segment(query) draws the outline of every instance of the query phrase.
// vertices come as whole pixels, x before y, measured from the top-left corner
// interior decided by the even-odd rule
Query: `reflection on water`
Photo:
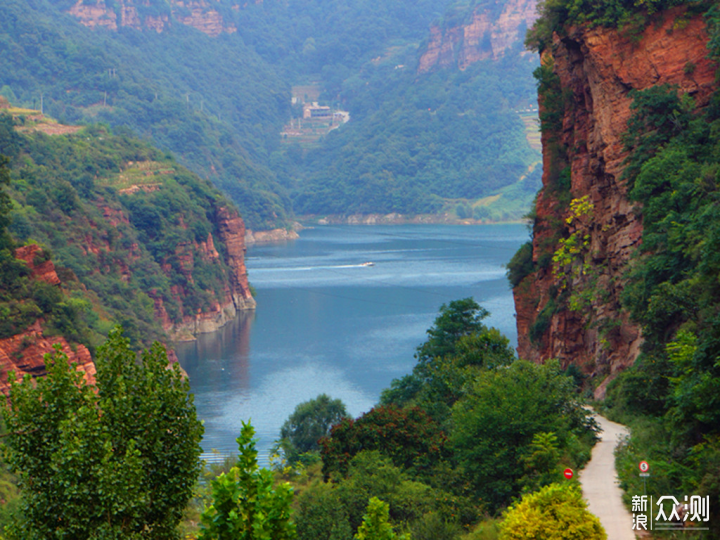
[[[183,358],[182,364],[188,373],[198,374],[202,371],[203,377],[197,376],[192,378],[192,386],[197,399],[198,395],[204,396],[206,390],[247,390],[250,386],[249,364],[250,350],[250,333],[255,311],[246,311],[241,313],[233,320],[216,332],[209,334],[200,334],[195,341],[182,344]]]
[[[203,443],[205,450],[234,451],[242,420],[251,419],[260,440],[258,447],[264,453],[278,436],[280,426],[298,404],[323,393],[343,400],[354,417],[371,408],[392,379],[408,373],[414,364],[413,352],[422,341],[441,304],[471,295],[493,314],[488,322],[516,341],[514,306],[503,266],[527,237],[527,230],[521,225],[470,227],[432,226],[327,227],[303,231],[300,240],[283,245],[256,246],[249,250],[247,261],[251,282],[257,290],[258,307],[256,313],[244,313],[217,333],[200,336],[196,342],[176,344],[177,356],[188,373],[200,416],[205,422],[206,433]],[[375,267],[360,266],[364,261],[374,261]]]

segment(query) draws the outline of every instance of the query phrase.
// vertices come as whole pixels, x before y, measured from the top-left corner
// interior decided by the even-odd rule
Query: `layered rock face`
[[[642,241],[642,224],[627,196],[627,187],[621,178],[626,154],[622,140],[631,112],[630,92],[664,84],[676,85],[680,91],[692,95],[699,108],[706,106],[714,86],[714,67],[707,58],[707,35],[702,17],[686,17],[682,7],[665,13],[657,20],[649,24],[638,40],[625,37],[616,30],[603,28],[572,28],[564,38],[555,36],[551,50],[544,52],[543,59],[559,77],[564,96],[561,133],[543,133],[544,186],[538,196],[533,234],[533,260],[535,270],[514,289],[520,356],[538,362],[558,357],[563,365],[576,364],[585,372],[604,380],[595,393],[598,398],[603,396],[607,382],[636,359],[642,339],[640,328],[630,321],[619,300],[625,269]],[[563,282],[550,256],[558,250],[558,239],[577,231],[580,225],[566,223],[572,210],[561,204],[551,188],[551,176],[567,165],[571,173],[571,197],[592,203],[592,217],[582,225],[588,237],[585,257],[579,272]],[[585,292],[584,305],[571,307],[566,297]]]
[[[54,285],[59,285],[60,281],[52,261],[48,259],[44,260],[42,249],[35,243],[30,245],[21,247],[16,250],[14,255],[16,259],[22,260],[27,264],[30,269],[32,278]]]
[[[151,14],[142,9],[150,6],[150,2],[138,2],[134,0],[118,0],[119,9],[108,6],[104,0],[77,0],[76,4],[68,12],[77,18],[81,24],[91,28],[100,27],[116,30],[120,27],[131,27],[139,30],[148,29],[161,33],[175,21],[195,28],[212,37],[216,37],[222,33],[233,33],[237,31],[234,25],[225,23],[220,13],[216,10],[206,0],[169,0],[168,5],[170,9],[169,13],[158,12]]]
[[[225,245],[225,254],[224,261],[229,271],[223,298],[216,301],[207,310],[199,310],[195,313],[188,313],[183,310],[181,322],[172,322],[161,299],[154,298],[155,315],[162,321],[163,327],[175,340],[183,340],[194,339],[193,335],[216,331],[235,317],[239,311],[255,309],[256,303],[251,294],[244,260],[246,249],[245,239],[246,233],[244,222],[235,210],[220,205],[216,210],[216,221],[219,233],[219,241]],[[194,252],[198,253],[202,259],[208,262],[220,261],[221,256],[216,249],[212,234],[209,234],[206,241],[192,244],[179,244],[176,249],[176,256],[186,277],[192,282]],[[183,290],[174,286],[173,294],[181,307],[183,302]]]
[[[499,14],[493,13],[492,9],[487,7],[476,8],[473,12],[470,21],[463,25],[444,28],[433,26],[430,30],[430,41],[420,60],[418,71],[424,73],[439,67],[457,66],[462,71],[475,62],[487,59],[497,60],[511,47],[524,39],[524,29],[530,27],[537,17],[536,8],[537,0],[509,0]]]
[[[71,363],[76,363],[78,371],[83,372],[85,380],[90,384],[94,384],[96,370],[89,351],[84,345],[78,344],[71,347],[64,337],[45,337],[39,320],[20,334],[0,340],[0,392],[6,395],[9,391],[9,384],[8,380],[10,372],[14,371],[16,378],[22,378],[26,373],[35,376],[41,376],[45,374],[44,354],[53,354],[55,345],[59,345]]]

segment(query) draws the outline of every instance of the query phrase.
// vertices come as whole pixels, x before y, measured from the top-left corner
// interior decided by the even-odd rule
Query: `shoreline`
[[[390,213],[392,214],[364,214],[342,215],[327,215],[321,216],[315,215],[295,216],[297,221],[301,228],[294,227],[295,231],[315,226],[334,225],[421,225],[425,224],[432,225],[485,225],[508,224],[522,224],[529,223],[528,219],[521,218],[505,220],[475,219],[470,218],[461,219],[448,214],[425,214],[409,215]]]
[[[455,225],[474,226],[485,225],[530,224],[529,220],[523,218],[497,221],[484,219],[460,219],[445,215],[422,214],[424,215],[380,214],[358,214],[349,216],[337,215],[328,215],[321,217],[313,215],[297,216],[291,227],[256,231],[248,230],[245,237],[246,246],[277,244],[285,243],[300,238],[299,232],[305,229],[334,225],[368,226],[387,225]]]

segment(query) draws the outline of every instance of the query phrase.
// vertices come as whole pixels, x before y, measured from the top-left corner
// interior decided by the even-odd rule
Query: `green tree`
[[[530,538],[537,540],[605,540],[607,536],[597,517],[590,513],[578,487],[568,484],[551,484],[534,493],[524,496],[521,501],[509,509],[501,526],[500,540],[522,540]]]
[[[557,447],[561,452],[575,444],[577,438],[592,439],[594,422],[588,418],[577,396],[572,380],[563,374],[556,360],[542,366],[519,360],[504,369],[483,371],[470,386],[466,395],[455,404],[452,417],[454,428],[449,438],[456,459],[464,469],[467,480],[473,485],[476,492],[492,509],[498,509],[520,493],[522,470],[518,465],[526,455],[530,458],[537,451],[540,440],[534,437],[540,433],[556,433]],[[542,453],[552,453],[548,447]]]
[[[369,501],[366,514],[363,519],[363,522],[355,536],[355,540],[395,540],[399,537],[394,533],[392,525],[389,522],[389,505],[376,497],[372,497]],[[398,540],[410,540],[408,536],[402,535]]]
[[[298,535],[298,540],[351,540],[353,535],[348,516],[348,510],[340,499],[335,484],[329,483],[318,483],[302,491],[298,498],[297,510],[295,514],[295,519]]]
[[[472,297],[453,301],[448,304],[443,304],[440,308],[440,312],[431,328],[427,330],[428,340],[419,347],[416,355],[419,363],[424,363],[433,358],[446,356],[454,353],[457,342],[463,337],[485,329],[482,320],[489,316],[489,312],[476,303]]]
[[[530,454],[523,457],[523,461],[526,473],[520,481],[523,486],[523,490],[527,492],[535,491],[543,486],[548,485],[558,478],[558,465],[560,457],[558,449],[558,445],[557,438],[554,433],[547,433],[541,432],[535,434],[529,448]]]
[[[378,450],[391,458],[396,466],[421,472],[426,471],[443,458],[445,451],[446,438],[434,421],[419,408],[400,409],[393,406],[380,406],[372,409],[357,419],[346,419],[332,428],[330,436],[322,439],[320,443],[322,448],[323,472],[327,479],[332,472],[347,473],[350,460],[361,451]]]
[[[243,422],[241,433],[237,440],[239,447],[239,456],[237,465],[230,470],[228,474],[224,473],[212,481],[212,503],[202,515],[202,530],[198,540],[290,540],[296,537],[295,525],[290,521],[290,507],[292,500],[292,488],[286,483],[273,488],[273,474],[268,470],[258,468],[253,427],[248,423]]]
[[[453,302],[448,306],[443,305],[434,325],[428,332],[431,336],[427,342],[418,348],[418,363],[411,374],[392,381],[390,388],[382,391],[380,404],[404,407],[417,406],[423,410],[445,429],[449,428],[447,424],[452,406],[464,394],[467,383],[474,379],[482,369],[492,369],[512,363],[516,356],[508,339],[495,328],[489,328],[479,321],[489,314],[469,298]],[[441,350],[447,351],[443,356],[433,356]]]
[[[142,353],[140,362],[120,329],[114,329],[104,345],[98,348],[96,387],[87,384],[82,375],[58,347],[54,355],[46,355],[47,376],[34,381],[27,375],[19,382],[12,375],[9,399],[2,411],[9,434],[7,441],[9,465],[19,474],[22,497],[21,509],[9,533],[12,538],[135,539],[171,539],[179,537],[176,529],[199,473],[200,440],[204,429],[197,418],[189,385],[176,364],[169,368],[165,348],[157,344]]]
[[[309,452],[317,452],[320,448],[318,442],[321,437],[327,436],[330,432],[330,428],[348,416],[345,406],[340,399],[331,399],[327,394],[321,394],[316,398],[300,404],[281,427],[279,445],[283,450],[289,462],[294,463],[299,459],[300,455]]]

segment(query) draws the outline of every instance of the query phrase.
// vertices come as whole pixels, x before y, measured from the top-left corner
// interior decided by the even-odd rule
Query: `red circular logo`
[[[645,473],[648,472],[649,468],[649,464],[645,461],[641,461],[639,464],[639,468],[641,472]]]
[[[573,477],[573,470],[569,468],[567,468],[564,470],[564,474],[565,478],[570,479]]]

